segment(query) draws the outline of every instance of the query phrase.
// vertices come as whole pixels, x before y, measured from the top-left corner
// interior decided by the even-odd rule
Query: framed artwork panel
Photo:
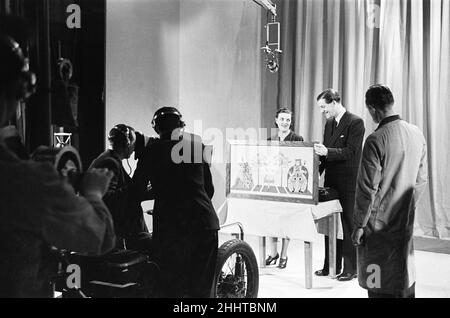
[[[313,204],[318,204],[318,157],[314,152],[313,143],[299,142],[285,142],[271,141],[256,143],[252,143],[241,141],[229,141],[229,162],[227,168],[227,195],[232,197],[277,201],[294,202]]]

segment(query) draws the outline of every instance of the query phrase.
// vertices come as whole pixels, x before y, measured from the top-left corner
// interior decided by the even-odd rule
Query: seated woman
[[[276,112],[275,119],[275,123],[278,129],[276,134],[267,140],[274,141],[282,141],[287,142],[300,141],[304,141],[303,137],[296,134],[290,129],[292,124],[292,113],[289,109],[285,108],[281,108]],[[279,257],[280,259],[278,267],[284,269],[287,265],[287,250],[289,245],[290,239],[287,237],[282,239],[281,257],[278,253],[277,248],[277,238],[273,237],[269,239],[270,250],[270,254],[266,260],[266,265],[275,265]]]

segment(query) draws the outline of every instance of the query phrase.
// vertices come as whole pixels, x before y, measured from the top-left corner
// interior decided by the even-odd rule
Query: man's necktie
[[[334,118],[332,124],[332,129],[331,133],[333,136],[335,132],[337,127],[337,122]]]

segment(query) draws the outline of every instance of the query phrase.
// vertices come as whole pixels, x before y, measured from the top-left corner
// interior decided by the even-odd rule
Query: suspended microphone
[[[268,70],[272,73],[276,73],[279,69],[279,65],[277,59],[277,58],[273,59],[268,60],[267,65],[266,65]]]
[[[271,16],[269,22],[265,25],[266,31],[266,39],[265,46],[260,49],[265,52],[266,68],[272,73],[276,73],[279,69],[279,55],[283,52],[280,48],[280,23],[275,21],[277,15],[276,10],[276,5],[270,0],[252,0],[256,3],[262,6],[267,10],[271,12]]]
[[[260,49],[265,50],[266,56],[266,66],[268,70],[272,73],[276,73],[279,69],[279,55],[283,52],[280,48],[280,22],[271,22],[266,24],[266,45]]]

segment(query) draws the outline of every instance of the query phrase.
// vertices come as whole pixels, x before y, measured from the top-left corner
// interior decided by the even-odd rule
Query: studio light
[[[269,0],[252,0],[270,12],[268,12],[268,20],[265,26],[266,32],[266,37],[265,46],[261,48],[265,53],[265,60],[267,69],[272,73],[276,73],[279,69],[279,59],[282,52],[280,48],[280,23],[275,20],[277,15],[276,10],[276,5]]]

